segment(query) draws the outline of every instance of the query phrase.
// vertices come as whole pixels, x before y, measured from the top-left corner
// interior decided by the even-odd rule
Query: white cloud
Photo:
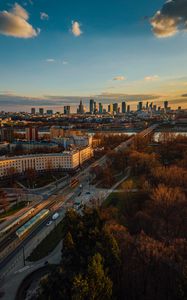
[[[35,37],[39,34],[40,30],[38,29],[34,29],[32,25],[28,23],[29,16],[27,11],[21,6],[19,4],[15,3],[11,11],[0,11],[0,34],[7,35],[5,36],[10,36],[20,38],[28,38]]]
[[[151,24],[153,28],[153,32],[157,37],[162,38],[170,37],[175,35],[178,31],[178,19],[172,17],[161,15],[163,14],[159,11],[158,11],[151,20]]]
[[[123,81],[127,79],[123,76],[117,76],[112,79],[115,81]]]
[[[16,2],[12,9],[12,13],[17,16],[20,17],[25,20],[28,20],[29,16],[27,11],[22,7],[18,4]]]
[[[44,12],[40,12],[40,19],[43,20],[49,20],[49,18],[48,14]]]
[[[56,61],[54,58],[50,58],[46,59],[46,62],[53,63]]]
[[[157,75],[150,75],[152,76],[147,76],[143,79],[146,81],[154,81],[159,80],[159,76]]]
[[[72,21],[72,26],[71,30],[74,36],[78,37],[79,36],[83,33],[84,32],[82,32],[80,27],[81,27],[80,23],[76,21]]]

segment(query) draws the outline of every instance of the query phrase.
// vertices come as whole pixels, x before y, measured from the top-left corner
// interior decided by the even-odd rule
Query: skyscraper
[[[130,113],[130,105],[127,105],[127,113]]]
[[[143,103],[140,101],[138,104],[137,109],[138,111],[142,111]]]
[[[78,108],[77,111],[78,114],[83,114],[85,110],[84,111],[84,106],[82,102],[82,100],[80,100],[80,103]]]
[[[114,111],[117,115],[118,111],[118,103],[114,103],[113,106],[113,113]]]
[[[69,106],[64,106],[64,113],[65,115],[69,115],[70,113],[71,107]]]
[[[164,101],[164,109],[167,110],[168,108],[168,101]]]
[[[44,114],[44,109],[43,108],[39,108],[39,114],[42,115]]]
[[[108,106],[108,112],[112,113],[113,111],[113,106],[114,105],[110,104]]]
[[[98,111],[98,108],[97,103],[98,102],[94,101],[94,113],[95,115]]]
[[[103,107],[102,103],[99,103],[99,113],[102,114],[103,112]]]
[[[92,99],[90,99],[90,114],[93,114],[94,112],[94,100]]]
[[[126,102],[122,102],[122,113],[126,113]]]
[[[31,114],[34,115],[35,115],[36,111],[36,109],[35,108],[31,108]]]

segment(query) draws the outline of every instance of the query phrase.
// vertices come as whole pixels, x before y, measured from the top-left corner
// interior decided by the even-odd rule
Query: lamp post
[[[22,248],[23,254],[23,260],[24,268],[26,266],[26,262],[25,253],[24,245]]]

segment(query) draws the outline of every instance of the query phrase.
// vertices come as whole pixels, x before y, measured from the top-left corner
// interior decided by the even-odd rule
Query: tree
[[[150,209],[152,216],[154,216],[155,229],[155,233],[157,232],[158,236],[165,238],[167,240],[174,237],[181,236],[186,236],[186,230],[184,230],[187,224],[186,217],[187,219],[187,202],[185,194],[178,188],[172,188],[161,184],[156,188],[154,189],[151,197],[153,201],[150,204]]]
[[[89,289],[90,300],[103,300],[103,299],[107,300],[112,299],[112,282],[110,278],[109,278],[104,270],[103,260],[102,256],[98,253],[96,253],[90,261],[90,262],[88,266],[88,273],[87,278]]]
[[[86,209],[82,216],[72,210],[68,211],[64,219],[64,240],[62,252],[62,260],[60,266],[55,272],[51,273],[47,279],[41,284],[39,299],[45,299],[45,297],[52,300],[61,299],[69,300],[73,299],[82,300],[82,299],[87,300],[93,299],[94,300],[112,299],[112,295],[116,295],[118,290],[117,286],[117,282],[119,282],[120,258],[119,248],[115,239],[106,227],[99,210],[93,209]],[[53,295],[53,288],[58,290]],[[116,283],[114,290],[112,282]]]
[[[16,170],[14,167],[9,167],[11,168],[7,169],[7,174],[6,174],[10,179],[10,184],[12,185],[14,181],[15,175],[17,171]]]
[[[124,294],[127,300],[133,300],[131,299],[142,300],[185,300],[187,296],[186,264],[186,254],[184,254],[187,249],[187,244],[185,240],[178,240],[168,245],[162,242],[153,239],[142,233],[137,236],[131,236],[126,233],[120,237],[119,242],[122,255],[121,294],[120,300],[124,299]]]
[[[147,175],[146,176],[150,174],[151,170],[159,165],[159,163],[156,154],[152,153],[151,154],[134,151],[130,153],[130,161],[129,163],[132,168],[135,175],[143,174]]]
[[[5,213],[9,207],[9,202],[7,198],[7,194],[1,189],[0,190],[0,209],[2,209],[4,210]]]
[[[153,179],[152,180],[154,184],[158,184],[162,183],[169,186],[174,187],[180,187],[184,188],[186,187],[187,177],[187,170],[184,169],[176,166],[174,165],[175,166],[165,167],[161,167],[153,168],[151,171]]]
[[[98,253],[96,253],[90,260],[88,267],[87,274],[84,279],[82,275],[75,276],[74,281],[73,279],[72,295],[72,299],[75,300],[101,300],[105,299],[108,300],[112,299],[112,283],[111,279],[107,276],[106,272],[104,271],[103,260],[102,256]]]

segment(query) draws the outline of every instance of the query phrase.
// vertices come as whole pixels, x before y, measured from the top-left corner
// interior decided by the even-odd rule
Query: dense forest
[[[117,193],[105,201],[101,207],[85,208],[81,215],[70,209],[66,214],[64,222],[62,258],[61,263],[49,276],[42,280],[38,297],[39,300],[47,299],[52,300],[106,300],[180,300],[187,299],[187,189],[187,138],[183,136],[176,136],[169,134],[161,134],[157,143],[151,138],[135,138],[133,146],[122,153],[117,153],[112,150],[108,152],[108,162],[102,174],[113,173],[117,170],[125,173],[127,166],[132,171],[129,178],[120,188],[124,191],[120,194]],[[96,170],[92,170],[96,177],[101,173]]]

